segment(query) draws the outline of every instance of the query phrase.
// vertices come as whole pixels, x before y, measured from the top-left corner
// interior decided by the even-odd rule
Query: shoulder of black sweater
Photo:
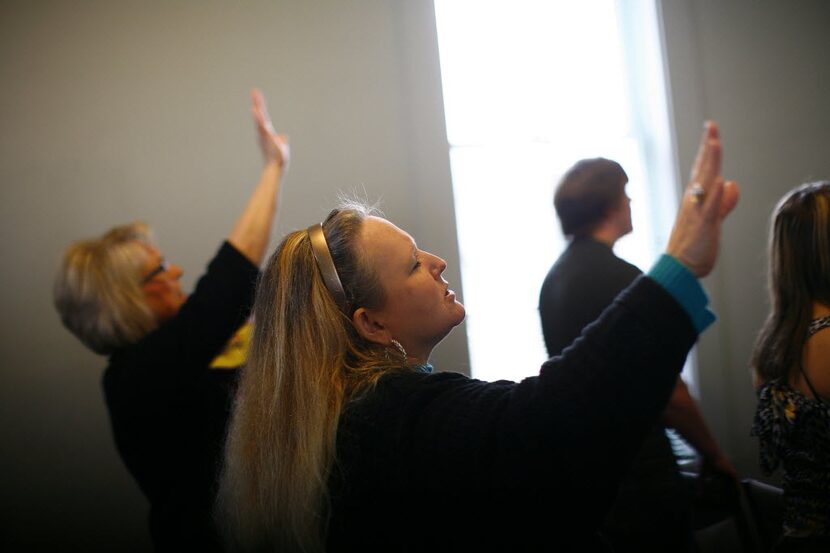
[[[480,382],[460,373],[452,372],[442,372],[426,373],[421,371],[405,369],[390,372],[379,379],[375,387],[366,393],[350,402],[346,409],[347,411],[352,407],[357,407],[385,396],[407,395],[415,388],[427,390],[433,388],[439,391],[444,389],[448,385],[472,382]]]
[[[588,250],[598,252],[609,253],[613,254],[613,248],[607,244],[599,241],[589,236],[574,237],[568,244],[567,250],[575,251],[584,250]]]
[[[108,368],[104,376],[104,387],[109,388],[122,379],[132,382],[138,371],[144,376],[154,376],[169,380],[178,375],[206,369],[209,362],[221,349],[224,344],[249,315],[259,269],[231,244],[225,240],[208,264],[206,272],[201,276],[194,290],[174,317],[149,333],[137,342],[116,351],[110,356]]]
[[[597,256],[601,259],[612,260],[637,271],[638,275],[643,272],[634,265],[616,255],[612,247],[591,237],[580,237],[572,240],[566,251],[570,250],[573,255],[588,255]]]
[[[249,272],[259,273],[259,267],[250,260],[239,250],[235,247],[229,241],[225,240],[221,245],[218,251],[208,265],[208,270],[212,270],[214,263],[221,268],[228,270],[235,270]]]

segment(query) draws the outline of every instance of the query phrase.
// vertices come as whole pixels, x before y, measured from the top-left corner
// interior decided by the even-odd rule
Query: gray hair
[[[53,294],[55,306],[65,327],[90,349],[99,354],[108,354],[117,349],[136,342],[156,327],[156,319],[145,299],[140,280],[141,271],[148,258],[146,246],[153,244],[151,232],[148,226],[140,221],[112,228],[101,237],[72,243],[66,250],[55,278]]]

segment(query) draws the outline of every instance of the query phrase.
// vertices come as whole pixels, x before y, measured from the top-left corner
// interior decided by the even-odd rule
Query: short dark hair
[[[621,200],[628,177],[619,163],[603,158],[581,159],[565,173],[557,185],[554,197],[554,206],[564,235],[577,237],[588,235]]]

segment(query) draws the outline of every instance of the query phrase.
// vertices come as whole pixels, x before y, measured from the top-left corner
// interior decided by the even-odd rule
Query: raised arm
[[[615,456],[625,459],[637,450],[640,438],[665,408],[687,354],[697,335],[712,319],[706,308],[705,295],[696,280],[710,273],[716,261],[722,221],[736,205],[739,192],[735,182],[726,182],[720,174],[721,146],[716,123],[707,123],[687,188],[680,205],[665,257],[660,260],[646,277],[642,277],[620,295],[595,323],[588,326],[577,340],[558,357],[545,362],[539,377],[522,381],[512,393],[519,401],[510,403],[508,408],[516,411],[515,420],[547,420],[550,430],[558,434],[553,442],[565,446],[573,463],[571,470],[609,471],[602,465]],[[528,426],[523,422],[514,430],[517,434]]]
[[[254,264],[259,265],[262,261],[267,247],[273,221],[277,208],[277,202],[282,177],[288,166],[290,155],[287,136],[275,132],[262,93],[255,88],[252,92],[252,111],[260,145],[265,159],[265,164],[260,179],[249,200],[228,238],[229,242]]]
[[[670,242],[663,273],[669,285],[654,276],[641,276],[559,356],[545,362],[539,374],[516,384],[509,382],[484,383],[445,373],[427,376],[413,374],[407,377],[427,381],[422,389],[392,382],[386,389],[390,397],[372,396],[384,404],[384,417],[396,421],[376,443],[394,443],[393,455],[382,459],[373,453],[384,449],[373,444],[355,443],[356,449],[372,461],[366,463],[368,471],[401,470],[425,503],[435,508],[434,496],[443,498],[438,508],[454,513],[472,512],[486,524],[513,516],[520,528],[544,528],[553,504],[560,527],[569,528],[569,536],[562,536],[564,550],[568,540],[595,530],[613,500],[616,487],[647,432],[662,414],[687,354],[700,330],[694,310],[705,310],[705,299],[687,304],[673,293],[672,283],[697,287],[698,299],[704,295],[695,278],[703,276],[714,266],[721,221],[737,203],[738,189],[720,178],[720,144],[714,123],[706,128],[687,192],[684,196]],[[352,417],[356,424],[373,424],[373,419],[363,417],[359,409],[373,407],[357,402]],[[354,435],[374,436],[375,426]],[[426,470],[410,471],[410,467],[430,467]]]
[[[738,185],[733,181],[725,181],[720,174],[722,152],[718,126],[713,122],[707,122],[695,161],[692,168],[690,180],[683,197],[667,247],[666,253],[677,259],[698,278],[706,276],[714,266],[718,253],[721,225],[723,220],[737,204],[739,193]]]
[[[696,279],[706,276],[713,268],[717,257],[722,221],[737,204],[739,192],[736,183],[725,181],[720,173],[722,152],[717,124],[707,121],[701,140],[698,153],[691,172],[690,181],[682,198],[666,252],[668,256],[656,264],[648,276],[675,300],[674,305],[686,314],[696,335],[713,320],[705,306],[706,298]],[[675,352],[674,363],[660,362],[657,357],[649,358],[651,347],[644,340],[648,339],[672,349],[668,336],[660,336],[671,324],[665,312],[648,312],[656,302],[652,300],[632,310],[630,322],[625,322],[620,332],[630,332],[633,345],[625,347],[634,364],[640,364],[641,368],[621,378],[621,372],[613,361],[622,355],[614,348],[619,347],[605,329],[620,311],[613,306],[605,311],[600,324],[589,325],[574,345],[564,351],[561,360],[555,360],[551,365],[574,366],[590,366],[592,375],[605,375],[592,383],[586,378],[571,392],[584,394],[583,400],[574,402],[573,410],[584,410],[581,416],[590,421],[593,407],[590,397],[610,405],[630,401],[632,406],[645,405],[641,390],[659,380],[665,392],[650,396],[650,400],[661,399],[662,403],[652,404],[662,411],[669,396],[668,392],[675,388],[678,374],[686,355],[685,345]],[[580,380],[580,370],[571,375],[554,371],[556,378]],[[616,300],[632,302],[633,296],[624,292]],[[645,333],[636,333],[638,319]]]

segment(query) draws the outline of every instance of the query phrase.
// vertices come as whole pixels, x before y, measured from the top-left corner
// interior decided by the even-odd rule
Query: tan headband
[[[336,303],[343,313],[348,315],[348,311],[346,296],[331,255],[323,230],[322,224],[318,223],[310,226],[307,230],[311,245],[313,254],[325,285],[335,303]]]

